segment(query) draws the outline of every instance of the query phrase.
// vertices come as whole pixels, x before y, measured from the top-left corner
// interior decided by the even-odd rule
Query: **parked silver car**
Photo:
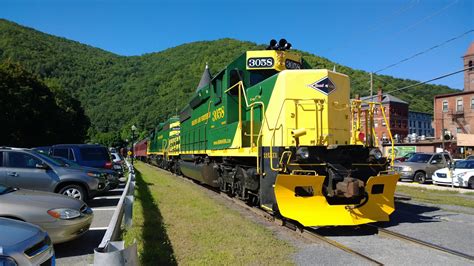
[[[88,167],[86,166],[82,166],[73,161],[66,159],[62,157],[52,156],[52,158],[53,158],[60,161],[67,167],[74,168],[78,168],[87,171],[97,172],[103,174],[106,178],[106,188],[103,190],[106,191],[111,190],[117,188],[120,182],[119,179],[119,173],[116,171],[110,169],[98,168]]]
[[[61,161],[52,158],[44,154],[29,149],[11,148],[0,148],[0,184],[7,186],[36,190],[60,193],[66,195],[82,200],[86,200],[93,197],[98,194],[103,193],[106,188],[106,177],[102,173],[88,169],[66,167]]]
[[[92,210],[82,201],[62,195],[51,193],[14,188],[0,185],[0,217],[16,219],[38,225],[48,233],[54,243],[59,243],[69,241],[79,237],[88,231],[92,222],[93,214]]]
[[[429,180],[431,180],[433,173],[437,170],[448,166],[453,160],[448,153],[415,153],[411,158],[404,162],[396,162],[393,169],[401,174],[401,179],[408,179],[412,180],[421,184],[425,183]]]
[[[0,265],[5,266],[10,266],[23,265],[27,266],[32,265],[55,265],[54,249],[48,234],[40,228],[34,225],[19,221],[12,220],[10,219],[0,218]]]

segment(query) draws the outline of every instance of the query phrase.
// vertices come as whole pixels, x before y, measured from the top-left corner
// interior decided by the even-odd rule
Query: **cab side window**
[[[55,148],[53,151],[53,156],[56,156],[68,159],[68,149],[66,148]]]
[[[68,151],[69,151],[69,155],[68,159],[72,161],[76,161],[75,160],[74,152],[72,148],[69,148]]]
[[[236,70],[230,70],[229,88],[230,88],[235,85],[236,85],[231,91],[230,89],[229,93],[232,95],[238,95],[239,91],[239,90],[238,86],[236,84],[240,81],[241,81],[241,78],[243,78],[243,71],[234,69]]]
[[[436,161],[436,163],[442,163],[442,158],[440,154],[437,154],[433,156],[431,160],[431,162]]]
[[[215,105],[216,105],[220,103],[222,98],[222,80],[218,77],[213,80],[212,84],[214,91],[214,93],[216,97],[215,101]]]
[[[41,164],[42,162],[38,159],[30,155],[25,153],[15,152],[9,152],[8,155],[8,165],[9,167],[18,168],[36,168],[36,164]]]
[[[447,163],[451,162],[451,159],[448,154],[443,154],[444,157]]]

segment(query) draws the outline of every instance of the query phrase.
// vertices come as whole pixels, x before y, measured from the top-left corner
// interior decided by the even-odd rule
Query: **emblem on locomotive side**
[[[334,84],[328,77],[325,77],[313,83],[309,84],[308,83],[308,87],[315,89],[327,95],[334,91],[336,88]]]

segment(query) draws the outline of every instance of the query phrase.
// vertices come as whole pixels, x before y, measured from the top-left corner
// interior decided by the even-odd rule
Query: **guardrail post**
[[[131,196],[126,196],[124,204],[124,224],[127,229],[131,227],[132,225],[133,217],[133,203],[134,197],[133,195]]]
[[[133,207],[135,183],[135,176],[133,166],[127,161],[126,161],[129,171],[129,176],[125,187],[115,211],[102,240],[98,247],[94,251],[94,265],[139,265],[138,257],[137,246],[135,242],[126,249],[124,241],[120,240],[122,220],[123,220],[125,227],[128,228],[132,225]]]

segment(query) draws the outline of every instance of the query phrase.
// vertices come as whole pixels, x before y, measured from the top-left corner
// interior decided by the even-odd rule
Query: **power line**
[[[371,26],[366,30],[356,34],[354,34],[345,41],[342,41],[343,45],[338,47],[334,47],[334,46],[326,49],[320,52],[331,52],[336,49],[340,50],[351,46],[359,40],[361,36],[367,36],[367,34],[378,31],[379,29],[384,27],[388,22],[408,11],[418,4],[421,0],[411,0],[408,4],[407,6],[404,6],[393,12],[392,13],[381,20],[380,20],[375,24]]]
[[[470,67],[466,68],[453,72],[439,76],[426,81],[420,82],[394,90],[387,92],[390,93],[391,93],[403,90],[417,86],[424,84],[441,79],[457,74],[463,72],[474,69],[474,67]]]
[[[392,87],[396,89],[398,89],[396,86],[389,83],[376,75],[373,75],[373,77],[384,83],[384,84]]]
[[[387,22],[397,17],[411,9],[417,5],[420,1],[421,0],[413,0],[409,2],[408,6],[405,7],[405,6],[397,10],[387,17],[382,21],[373,27],[368,30],[369,33],[375,31],[379,29],[387,24]]]
[[[446,74],[436,77],[426,81],[420,82],[410,85],[400,88],[388,92],[386,93],[391,93],[399,91],[404,90],[411,88],[428,83],[434,81],[448,77],[459,73],[474,69],[474,67],[469,67],[463,69]],[[371,97],[366,98],[368,99],[371,99],[377,96],[375,95]]]
[[[407,61],[426,53],[430,51],[440,47],[448,43],[465,36],[466,35],[470,33],[474,32],[474,29],[470,29],[472,30],[467,31],[460,35],[447,40],[441,43],[427,49],[423,51],[417,53],[404,59],[397,62],[389,65],[374,72],[373,73],[375,74],[385,70],[393,67]]]
[[[454,1],[431,14],[427,16],[405,28],[393,34],[390,35],[392,36],[401,33],[418,25],[442,13],[442,11],[443,11],[449,8],[455,4],[457,4],[459,0],[454,0]]]

